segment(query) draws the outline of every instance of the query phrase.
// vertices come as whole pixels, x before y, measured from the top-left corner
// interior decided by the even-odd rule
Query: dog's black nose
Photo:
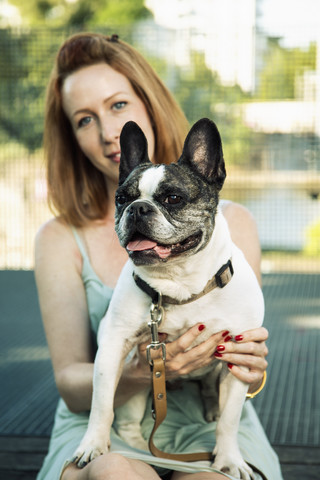
[[[128,214],[132,219],[133,220],[137,220],[147,216],[148,215],[154,212],[152,205],[147,202],[141,201],[135,201],[128,209]]]

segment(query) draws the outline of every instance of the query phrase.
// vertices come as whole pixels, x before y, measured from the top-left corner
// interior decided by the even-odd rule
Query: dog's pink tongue
[[[127,246],[127,249],[131,251],[140,251],[152,249],[157,246],[157,243],[153,241],[146,239],[138,239],[136,240],[130,241]]]

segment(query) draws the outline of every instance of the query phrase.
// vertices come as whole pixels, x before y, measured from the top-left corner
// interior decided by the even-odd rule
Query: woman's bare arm
[[[41,312],[53,366],[56,383],[60,394],[71,411],[77,412],[91,409],[94,353],[92,350],[90,324],[84,287],[81,276],[82,264],[82,258],[69,227],[59,220],[54,219],[45,224],[37,234],[35,248],[35,273]],[[150,383],[149,367],[145,362],[126,365],[118,387],[115,404],[123,403],[132,395]]]

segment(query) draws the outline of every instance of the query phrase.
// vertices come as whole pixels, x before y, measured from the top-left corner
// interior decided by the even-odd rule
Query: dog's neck
[[[153,288],[157,291],[181,301],[191,297],[191,295],[201,292],[209,280],[231,257],[231,248],[232,242],[226,221],[219,209],[215,218],[215,227],[211,238],[205,248],[194,255],[185,258],[180,262],[169,262],[155,266],[144,266],[134,267],[134,271],[138,275]]]

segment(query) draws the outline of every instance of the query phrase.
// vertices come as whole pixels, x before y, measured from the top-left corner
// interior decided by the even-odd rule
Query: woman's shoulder
[[[237,220],[240,223],[246,222],[247,223],[255,223],[255,219],[249,209],[243,205],[230,200],[221,200],[220,203],[221,209],[223,214],[228,220],[235,221]]]
[[[50,245],[56,242],[60,243],[71,239],[72,237],[71,227],[64,221],[58,217],[56,218],[52,218],[47,221],[41,225],[36,235],[35,242],[36,247],[44,245]]]
[[[71,226],[60,218],[52,218],[43,224],[38,231],[35,238],[35,263],[36,269],[40,266],[45,266],[56,269],[71,264],[75,265],[77,270],[81,269],[82,262],[72,231]]]
[[[260,283],[261,281],[261,274],[260,270],[261,258],[261,252],[258,228],[254,217],[246,207],[240,204],[233,202],[227,202],[222,208],[222,213],[227,221],[232,240],[242,251],[255,273]]]

